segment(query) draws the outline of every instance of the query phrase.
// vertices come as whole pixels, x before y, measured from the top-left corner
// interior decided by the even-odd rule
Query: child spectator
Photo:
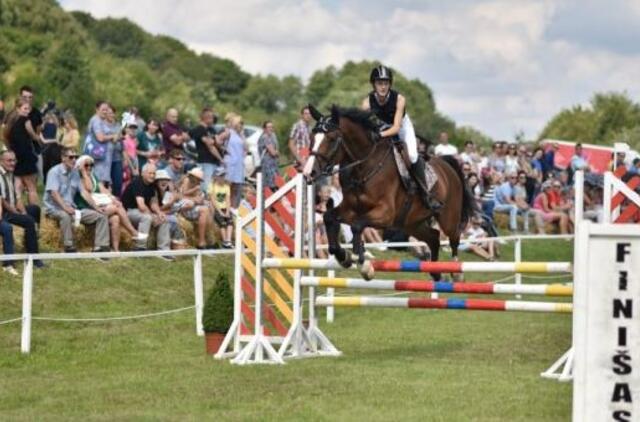
[[[211,200],[214,212],[214,220],[219,227],[221,232],[223,248],[229,249],[233,247],[232,241],[233,227],[233,217],[231,211],[230,195],[231,189],[229,184],[225,177],[225,171],[223,167],[217,167],[213,180],[208,189],[208,193]]]
[[[459,245],[459,251],[470,251],[488,261],[493,261],[498,254],[497,246],[494,240],[487,240],[487,241],[476,243],[468,243],[464,242]],[[487,233],[481,228],[482,220],[479,216],[473,216],[463,234],[463,239],[473,240],[487,237]]]

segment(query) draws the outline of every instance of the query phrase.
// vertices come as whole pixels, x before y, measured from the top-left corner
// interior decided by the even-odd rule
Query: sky
[[[65,10],[83,10],[97,17],[127,17],[151,33],[174,36],[194,50],[232,59],[251,74],[297,75],[306,80],[315,71],[331,65],[340,66],[348,60],[379,60],[407,76],[425,82],[434,92],[438,110],[455,120],[458,125],[471,125],[496,139],[510,140],[521,130],[527,138],[536,137],[549,119],[562,109],[578,104],[587,104],[595,92],[624,91],[637,102],[640,91],[640,0],[527,1],[511,0],[483,1],[379,0],[138,0],[59,0]]]

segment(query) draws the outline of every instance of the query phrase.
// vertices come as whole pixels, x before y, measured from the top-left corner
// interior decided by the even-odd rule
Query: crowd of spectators
[[[216,130],[214,109],[203,107],[196,125],[189,127],[181,126],[179,112],[173,108],[167,110],[164,119],[141,115],[135,107],[120,112],[107,101],[100,101],[83,131],[71,112],[60,112],[52,101],[40,109],[35,106],[34,89],[23,85],[14,104],[4,115],[2,131],[4,148],[0,155],[0,192],[2,196],[0,228],[5,254],[14,254],[12,226],[16,225],[25,229],[25,252],[37,253],[42,204],[45,217],[58,223],[63,251],[70,253],[77,251],[74,228],[84,224],[94,226],[94,252],[119,251],[121,232],[129,233],[134,250],[147,250],[153,230],[157,250],[186,246],[186,238],[180,219],[192,222],[196,248],[212,248],[214,226],[220,230],[220,247],[233,248],[233,213],[244,200],[245,184],[245,158],[248,152],[242,116],[232,112],[224,116],[224,128]],[[421,142],[420,149],[425,156],[452,155],[458,159],[467,184],[475,199],[478,211],[465,230],[465,237],[478,238],[497,235],[496,215],[505,214],[509,231],[529,233],[532,219],[537,233],[543,233],[553,224],[560,233],[571,233],[573,226],[573,171],[590,167],[577,144],[569,169],[559,169],[554,166],[555,145],[538,146],[519,143],[495,142],[487,155],[471,141],[465,142],[461,152],[449,141],[447,133],[442,133],[434,147]],[[281,157],[272,121],[265,121],[257,144],[266,186],[274,190]],[[305,106],[291,130],[287,145],[298,169],[302,168],[309,154],[311,114]],[[319,189],[317,208],[319,222],[329,198],[337,205],[342,198],[338,178],[334,177],[329,184]],[[585,191],[585,216],[600,219],[602,194],[597,185]],[[499,252],[496,244],[488,241],[468,249],[486,259],[494,259]],[[376,242],[393,239],[397,234],[365,229],[365,241]],[[12,261],[3,261],[4,272],[18,274]],[[326,243],[326,234],[319,223],[317,243]],[[349,242],[349,229],[345,226],[342,233]],[[38,191],[39,180],[44,189],[41,199]],[[36,260],[35,267],[44,267],[44,263]],[[429,251],[419,250],[419,255],[427,255]],[[168,253],[163,259],[174,260]]]

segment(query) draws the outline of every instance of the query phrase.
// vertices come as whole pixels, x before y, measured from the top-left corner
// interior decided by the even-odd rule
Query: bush
[[[220,272],[217,276],[216,281],[207,298],[204,305],[202,321],[204,331],[209,332],[226,333],[229,329],[233,321],[234,299],[227,272]]]

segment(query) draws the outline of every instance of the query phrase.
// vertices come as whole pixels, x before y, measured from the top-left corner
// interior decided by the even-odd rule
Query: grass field
[[[345,356],[292,361],[286,365],[237,367],[205,356],[203,339],[195,335],[193,310],[149,319],[100,323],[68,323],[41,321],[33,322],[32,355],[19,354],[20,324],[0,325],[0,420],[370,420],[487,421],[562,421],[571,418],[571,385],[541,379],[538,375],[570,346],[571,319],[568,315],[360,308],[338,309],[335,324],[321,324],[325,332]],[[48,269],[35,272],[34,316],[76,317],[98,317],[143,314],[193,305],[192,262],[184,257],[173,264],[150,258],[139,260],[52,262]],[[523,260],[571,260],[572,244],[565,241],[537,241],[525,243]],[[0,321],[20,316],[21,282],[3,275],[0,279]],[[230,269],[231,258],[205,258],[205,282],[210,283],[219,269]],[[511,254],[507,248],[503,260],[510,260]]]

